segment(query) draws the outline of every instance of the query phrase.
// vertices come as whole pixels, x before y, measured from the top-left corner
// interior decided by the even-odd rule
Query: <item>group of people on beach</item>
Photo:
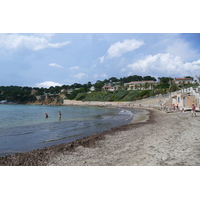
[[[178,111],[179,109],[178,103],[177,105],[173,104],[172,103],[172,108],[174,111]]]
[[[196,112],[196,107],[193,102],[191,109],[192,117],[197,117]],[[183,112],[184,114],[185,111],[183,107],[181,112]]]
[[[58,111],[58,116],[60,120],[62,115],[61,113],[62,112]],[[45,117],[48,118],[49,117],[48,113],[45,112]]]
[[[191,109],[192,117],[197,117],[196,112],[196,107],[194,103],[193,102]],[[178,103],[177,105],[173,104],[170,106],[172,106],[172,110],[174,111],[178,111],[179,109]],[[183,107],[181,111],[183,114],[185,111]],[[199,105],[199,109],[200,111],[200,107]]]

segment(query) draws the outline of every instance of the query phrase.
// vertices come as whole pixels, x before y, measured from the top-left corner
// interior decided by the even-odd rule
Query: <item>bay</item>
[[[136,110],[131,110],[115,108],[95,107],[73,106],[57,106],[35,105],[0,105],[0,156],[3,156],[16,153],[29,151],[63,143],[68,143],[80,138],[99,133],[120,125],[127,124],[132,119],[133,115],[142,111]],[[61,119],[58,114],[59,110],[62,114]],[[45,113],[48,113],[48,118],[45,117]]]

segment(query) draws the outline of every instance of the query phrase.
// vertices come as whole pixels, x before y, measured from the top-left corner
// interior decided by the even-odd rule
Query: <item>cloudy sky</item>
[[[47,87],[53,85],[58,85],[78,83],[84,84],[90,81],[94,83],[98,80],[103,80],[112,77],[120,78],[135,75],[160,77],[164,76],[179,77],[200,75],[200,34],[195,33],[189,34],[151,33],[153,34],[145,33],[141,34],[137,33],[108,33],[104,34],[88,33],[59,33],[55,34],[51,33],[38,34],[36,33],[32,34],[12,33],[13,34],[0,33],[0,85],[8,86],[10,85]]]
[[[179,77],[200,75],[200,40],[199,17],[199,1],[195,0],[185,1],[179,1],[169,0],[165,1],[155,0],[142,0],[138,1],[126,0],[121,1],[95,0],[76,0],[72,1],[60,0],[28,0],[10,0],[1,2],[0,11],[0,86],[16,85],[21,86],[46,86],[79,83],[96,82],[96,80],[103,80],[114,76],[118,78],[133,75],[139,75],[143,76],[150,75],[155,77],[164,76]],[[151,182],[147,187],[143,186],[135,196],[141,197],[142,190],[154,191],[155,187],[160,191],[171,186],[172,195],[184,199],[188,196],[199,196],[194,191],[199,171],[193,169],[192,176],[190,171],[184,171],[184,179],[171,180],[172,175],[182,177],[183,171],[175,171],[170,168],[170,172],[160,171],[156,168],[154,172],[147,169],[140,171],[132,172],[135,182],[139,183],[144,179]],[[101,174],[115,177],[116,172],[107,174],[108,169],[103,169],[102,173],[94,171],[95,176],[91,176],[91,167],[87,177],[88,183],[85,189],[82,184],[79,190],[86,191],[90,185],[95,193],[97,187],[106,184]],[[21,191],[16,185],[21,186],[28,181],[21,174],[25,174],[23,168],[23,173],[9,173],[4,173],[6,182],[9,174],[12,178],[20,174],[16,179],[21,184],[15,184],[12,190]],[[125,177],[130,177],[130,173],[117,170],[120,182],[130,183]],[[79,178],[86,173],[74,168],[74,173],[67,174],[67,179],[74,180],[74,175]],[[124,194],[128,197],[127,189],[130,185],[120,185],[120,192],[116,193],[117,199]],[[107,183],[116,190],[119,186],[119,182],[112,178]],[[59,187],[53,189],[56,196],[63,195]],[[62,177],[65,172],[58,175],[57,168],[52,178]],[[178,192],[187,186],[181,197],[180,192],[174,193],[174,187]],[[31,174],[32,181],[38,174],[38,170]],[[45,185],[47,190],[52,187],[49,180]],[[30,188],[35,187],[35,180],[28,184]],[[75,197],[73,187],[69,196]],[[91,178],[98,181],[91,185]],[[149,192],[146,193],[144,200],[149,198]],[[160,199],[160,195],[156,198],[154,193],[153,199]],[[6,188],[10,193],[10,185]],[[113,197],[113,193],[106,195]],[[189,188],[186,182],[191,183]],[[41,173],[45,174],[46,169]],[[191,177],[196,177],[192,181]],[[48,180],[49,172],[46,179]]]

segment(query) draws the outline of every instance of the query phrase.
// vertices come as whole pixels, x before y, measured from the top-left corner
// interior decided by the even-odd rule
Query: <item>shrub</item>
[[[80,93],[76,96],[75,100],[83,100],[86,96],[88,94],[84,93]]]
[[[115,100],[118,101],[122,100],[123,98],[129,94],[129,92],[125,90],[120,90],[122,91],[118,91],[116,94],[116,96]]]

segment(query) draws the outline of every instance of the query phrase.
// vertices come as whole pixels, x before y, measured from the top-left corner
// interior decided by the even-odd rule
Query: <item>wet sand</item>
[[[200,166],[200,136],[199,132],[200,128],[200,114],[196,117],[191,117],[191,112],[183,113],[176,112],[172,113],[166,113],[152,109],[145,109],[148,110],[146,114],[137,117],[138,123],[133,123],[119,127],[113,128],[111,130],[81,139],[75,141],[69,144],[62,144],[46,148],[25,153],[20,153],[0,158],[0,166],[4,165],[7,166],[12,165],[35,166],[163,166]]]

